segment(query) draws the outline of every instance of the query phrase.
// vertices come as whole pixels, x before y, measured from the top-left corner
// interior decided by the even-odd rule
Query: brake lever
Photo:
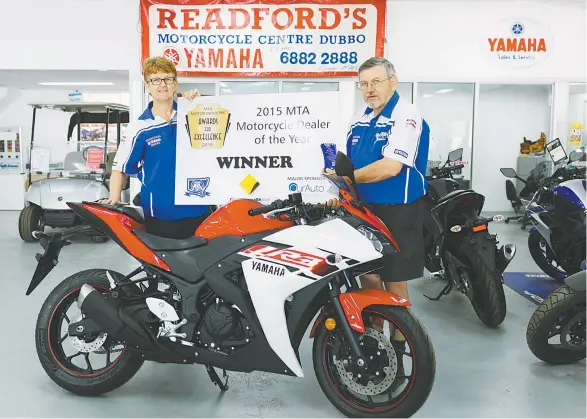
[[[271,211],[263,214],[261,215],[265,218],[277,218],[273,216],[279,213],[286,212],[290,210],[295,208],[295,206],[291,206],[286,208],[276,209]]]

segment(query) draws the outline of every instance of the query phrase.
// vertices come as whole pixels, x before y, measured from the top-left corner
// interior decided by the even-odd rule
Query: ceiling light
[[[428,98],[434,96],[431,94],[425,94],[424,93],[423,98]]]
[[[436,92],[437,93],[441,94],[450,92],[454,90],[455,89],[441,89]]]
[[[110,86],[114,85],[114,83],[110,82],[40,82],[39,85],[52,86]]]

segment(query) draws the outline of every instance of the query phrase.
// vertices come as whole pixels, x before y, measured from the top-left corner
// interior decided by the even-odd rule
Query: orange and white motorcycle
[[[303,377],[298,348],[313,319],[311,330],[313,364],[319,385],[330,402],[341,412],[350,417],[409,417],[417,412],[429,397],[435,378],[435,355],[425,330],[409,310],[410,302],[387,291],[360,289],[355,277],[381,268],[382,254],[399,250],[388,228],[357,199],[353,186],[342,177],[352,175],[352,164],[344,154],[338,153],[336,175],[326,175],[336,187],[341,205],[337,209],[304,203],[299,192],[267,206],[245,199],[235,200],[217,209],[188,240],[172,240],[145,233],[141,215],[131,207],[84,202],[68,204],[86,224],[52,235],[38,233],[45,253],[37,255],[38,265],[27,292],[28,296],[53,269],[68,238],[82,229],[93,229],[109,236],[141,264],[129,275],[99,268],[79,272],[62,281],[47,298],[37,320],[36,341],[39,360],[50,378],[67,391],[83,395],[99,395],[120,387],[134,376],[145,360],[166,363],[205,365],[212,380],[223,390],[227,390],[227,370],[244,372],[259,371]],[[400,330],[406,340],[405,351],[397,351],[386,334]],[[213,368],[224,369],[222,380]],[[73,347],[68,353],[65,343]]]

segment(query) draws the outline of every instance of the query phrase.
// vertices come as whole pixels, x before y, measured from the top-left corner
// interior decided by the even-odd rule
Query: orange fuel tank
[[[261,215],[251,216],[247,213],[251,209],[260,207],[263,205],[253,200],[243,199],[236,199],[220,207],[203,222],[196,230],[194,235],[202,237],[209,240],[223,236],[242,236],[271,230],[287,228],[296,225],[292,222],[265,218]]]

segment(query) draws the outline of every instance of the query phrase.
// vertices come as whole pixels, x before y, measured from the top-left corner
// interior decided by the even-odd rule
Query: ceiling
[[[518,1],[542,3],[549,3],[558,5],[562,5],[576,7],[586,9],[586,0],[457,0],[455,1],[469,2],[473,1],[494,2],[509,2]],[[450,0],[408,0],[411,1],[434,1],[441,2],[452,1]],[[386,0],[390,2],[399,1],[408,1],[406,0]]]
[[[128,71],[109,71],[87,70],[32,70],[2,69],[0,72],[0,86],[28,90],[69,90],[73,91],[78,90],[86,92],[95,91],[129,91],[129,75]],[[101,82],[110,82],[114,85],[68,85],[64,86],[60,85],[40,85],[39,82],[64,82],[68,83]]]

